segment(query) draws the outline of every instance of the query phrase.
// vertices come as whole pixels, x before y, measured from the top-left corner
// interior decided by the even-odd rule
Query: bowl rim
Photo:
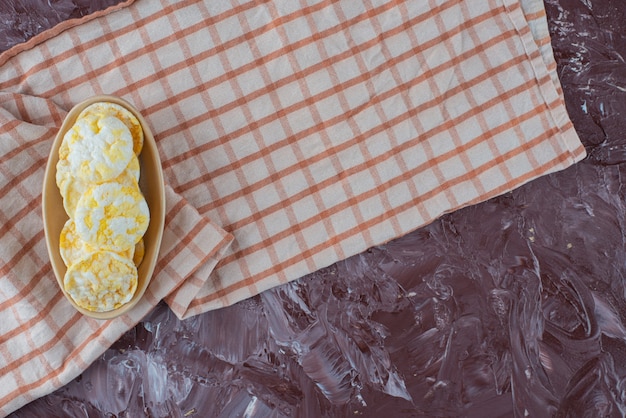
[[[164,178],[156,141],[146,121],[138,110],[126,100],[112,95],[95,95],[74,105],[67,114],[53,141],[46,165],[42,187],[42,214],[47,252],[60,290],[75,309],[86,316],[103,320],[112,319],[128,312],[141,300],[150,282],[156,266],[162,241],[166,211]],[[103,312],[91,311],[78,306],[65,290],[63,284],[63,278],[67,269],[58,250],[61,218],[70,219],[63,208],[61,195],[56,183],[56,166],[58,159],[58,151],[64,135],[73,125],[81,111],[90,105],[99,102],[113,103],[124,107],[137,118],[143,130],[144,136],[143,147],[139,157],[141,165],[140,187],[146,198],[150,212],[150,222],[144,238],[148,235],[150,242],[144,242],[146,250],[143,260],[138,268],[138,281],[135,293],[130,301],[116,309]],[[145,168],[150,168],[150,173],[145,172]],[[148,173],[150,178],[146,180]]]

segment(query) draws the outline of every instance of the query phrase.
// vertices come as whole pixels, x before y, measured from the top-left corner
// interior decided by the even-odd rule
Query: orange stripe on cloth
[[[434,106],[440,101],[442,97],[434,97],[395,119],[378,126],[373,130],[355,137],[344,143],[338,144],[326,149],[318,155],[308,156],[307,165],[328,158],[328,154],[336,155],[350,148],[370,135],[385,131],[391,126],[414,117],[422,110]],[[237,166],[241,167],[260,158],[265,157],[284,148],[289,148],[298,137],[305,137],[319,130],[341,123],[344,119],[345,115],[338,115],[332,119],[327,120],[298,133],[296,137],[290,137],[267,146],[255,153],[233,162]],[[427,72],[382,94],[376,96],[368,103],[378,104],[409,89],[413,85],[426,80],[440,72],[447,70],[454,65],[446,63],[440,67]],[[224,195],[219,202],[211,202],[207,205],[199,208],[202,213],[211,211],[216,205],[231,202],[244,195],[248,194],[250,190],[261,188],[271,183],[272,179],[268,178],[246,188],[235,190],[233,194]],[[232,169],[231,165],[217,169],[189,182],[181,184],[176,188],[182,193],[205,183],[211,178],[218,177]],[[467,88],[484,81],[498,71],[515,63],[515,61],[506,63],[500,68],[496,68],[482,74],[477,78],[464,83],[447,92],[450,95],[461,93]],[[426,137],[448,130],[456,124],[476,115],[477,111],[473,109],[454,120],[450,120],[432,130],[420,133]],[[275,174],[282,177],[292,174],[301,168],[300,164],[296,164],[284,168]],[[212,150],[220,145],[211,143],[210,146],[193,148],[193,154]],[[488,108],[497,104],[503,99],[499,96],[482,105]],[[325,91],[311,100],[321,100],[333,94],[333,92]],[[257,125],[260,126],[271,123],[275,118],[269,116]],[[411,146],[411,142],[407,142],[403,145],[399,145],[399,149],[403,150]],[[372,165],[373,161],[368,161],[360,166],[365,169]],[[245,128],[232,134],[236,136],[244,133]],[[338,90],[347,89],[351,86],[336,86]],[[466,56],[473,56],[478,51],[472,50]],[[228,229],[236,228],[240,225],[227,225]],[[521,56],[516,62],[524,62]],[[521,91],[527,87],[520,86]]]
[[[556,132],[554,131],[548,131],[520,149],[516,149],[509,153],[494,159],[481,166],[474,169],[464,176],[455,178],[444,182],[436,188],[418,196],[416,202],[428,200],[433,196],[444,191],[446,187],[466,181],[494,167],[513,156],[526,152],[531,148],[533,144],[540,143]],[[338,207],[331,208],[319,215],[322,216],[329,216],[336,211],[338,212],[354,205],[361,199],[366,199],[376,195],[377,189],[373,189],[367,193],[362,194],[347,201]],[[265,242],[261,242],[255,246],[246,248],[239,253],[232,254],[222,260],[223,263],[233,262],[240,258],[265,247],[269,243]],[[499,132],[503,132],[514,127],[516,123],[522,122],[525,119],[529,119],[538,113],[536,110],[530,113],[512,121],[493,130],[485,133],[486,136],[494,135]],[[432,161],[425,164],[405,173],[405,177],[411,177],[424,170],[426,165],[431,165]],[[397,177],[387,182],[387,186],[392,186],[400,183],[406,179],[401,177]],[[298,227],[304,229],[316,222],[313,218],[298,225]],[[369,224],[359,226],[366,229],[382,219],[370,220]],[[275,239],[280,239],[289,235],[292,231],[285,231]],[[394,208],[388,216],[393,216],[396,211],[401,209]],[[451,152],[441,158],[451,157],[454,154]],[[276,272],[272,270],[268,270],[266,274],[270,275]],[[280,270],[282,266],[274,266],[274,270]],[[469,147],[481,141],[477,139],[474,144],[468,144]],[[258,280],[263,277],[259,276],[250,280]],[[355,229],[354,232],[358,233],[360,229]]]
[[[564,169],[586,155],[567,114],[550,45],[541,0],[434,1],[421,2],[374,0],[227,2],[159,0],[135,2],[78,24],[53,31],[0,57],[0,223],[0,309],[7,319],[0,323],[0,416],[70,381],[162,299],[182,318],[226,306],[408,233],[453,210],[491,198],[548,173]],[[81,317],[63,298],[47,259],[40,208],[43,167],[63,115],[77,102],[100,93],[122,95],[143,113],[157,141],[166,179],[166,227],[158,265],[144,299],[127,315],[107,323]]]

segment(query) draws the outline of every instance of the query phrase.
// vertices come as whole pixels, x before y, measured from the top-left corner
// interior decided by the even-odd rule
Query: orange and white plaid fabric
[[[69,382],[163,298],[180,318],[231,304],[409,232],[450,211],[497,196],[539,176],[566,168],[586,155],[565,110],[541,0],[419,0],[326,0],[218,1],[136,0],[86,20],[68,23],[0,56],[0,310],[0,408],[2,415]],[[54,135],[67,111],[76,103],[99,93],[124,97],[143,113],[156,137],[167,182],[168,217],[159,264],[145,298],[129,315],[110,321],[93,321],[73,311],[58,289],[45,251],[40,200],[44,168]]]

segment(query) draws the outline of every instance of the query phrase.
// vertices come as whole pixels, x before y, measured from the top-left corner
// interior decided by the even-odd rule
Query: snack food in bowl
[[[53,143],[45,173],[42,198],[44,226],[49,256],[59,286],[72,305],[83,314],[100,319],[110,319],[126,312],[134,306],[144,294],[155,267],[163,232],[165,212],[163,175],[156,145],[149,128],[139,112],[124,100],[111,96],[97,96],[76,105],[67,115]]]

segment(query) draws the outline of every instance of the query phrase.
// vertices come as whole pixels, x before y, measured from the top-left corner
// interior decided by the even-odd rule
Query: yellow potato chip
[[[118,104],[106,102],[98,102],[92,104],[87,107],[79,114],[78,118],[84,117],[92,115],[100,118],[108,116],[112,116],[117,118],[125,124],[131,133],[133,140],[133,150],[136,155],[140,155],[143,145],[144,135],[143,130],[139,121],[134,114]]]
[[[118,308],[131,300],[136,290],[138,277],[135,265],[129,260],[113,252],[97,251],[88,254],[78,260],[67,269],[63,283],[65,290],[78,306],[91,311],[102,312],[108,311]]]
[[[143,237],[136,245],[134,249],[133,260],[134,263],[138,268],[139,266],[143,260],[145,253],[145,247]]]
[[[129,185],[134,185],[138,184],[140,176],[140,164],[139,160],[137,156],[133,154],[129,163],[125,170],[113,181],[120,183]]]
[[[67,160],[59,160],[57,164],[56,178],[56,182],[63,200],[63,205],[66,212],[71,219],[73,217],[78,201],[89,187],[84,182],[71,174],[71,169]]]
[[[78,201],[91,185],[86,183],[72,174],[69,162],[66,160],[59,160],[56,167],[56,182],[63,200],[63,205],[66,212],[70,218],[74,217],[74,213],[76,209]],[[113,180],[119,183],[130,186],[134,186],[138,183],[140,175],[140,164],[137,156],[133,155],[127,167],[117,178]]]
[[[61,142],[60,147],[58,152],[59,160],[67,160],[69,153],[69,143],[73,142],[77,140],[78,133],[74,130],[70,128],[65,134]]]
[[[65,224],[61,232],[59,246],[60,254],[66,266],[69,267],[82,258],[99,249],[95,248],[82,240],[77,233],[74,220],[70,218]],[[136,246],[118,254],[121,256],[134,262],[137,257],[143,257],[143,248],[140,249],[141,253],[137,256],[135,251],[139,244],[139,242]],[[140,243],[143,243],[142,239]]]
[[[61,232],[60,237],[59,248],[61,256],[66,266],[70,266],[76,262],[79,259],[89,254],[94,250],[82,241],[76,232],[74,221],[70,218],[65,224]]]
[[[94,116],[87,116],[78,119],[65,136],[64,141],[68,149],[66,158],[69,163],[72,175],[87,183],[101,183],[112,180],[119,176],[129,164],[133,155],[133,141],[130,132],[124,123],[115,117],[98,118]]]
[[[122,252],[134,247],[141,238],[147,229],[150,217],[148,207],[145,199],[137,187],[129,186],[115,182],[111,182],[94,186],[88,189],[78,202],[75,214],[76,229],[81,239],[94,247],[117,252]]]

